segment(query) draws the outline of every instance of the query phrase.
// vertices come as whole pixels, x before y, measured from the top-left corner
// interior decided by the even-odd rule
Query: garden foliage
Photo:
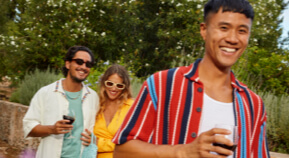
[[[73,45],[83,45],[92,49],[96,57],[96,61],[100,63],[106,61],[115,62],[121,58],[128,66],[133,68],[136,76],[144,78],[148,75],[157,71],[170,68],[173,59],[180,59],[181,54],[188,58],[198,58],[203,56],[204,51],[203,42],[199,34],[199,25],[203,20],[203,6],[206,1],[202,0],[89,0],[24,0],[12,1],[0,0],[3,10],[3,18],[0,31],[0,54],[1,64],[0,76],[8,75],[13,79],[22,79],[26,71],[33,71],[36,67],[43,71],[49,65],[57,70],[61,67],[66,50]],[[288,92],[284,87],[288,87],[288,50],[281,46],[288,45],[288,38],[281,39],[282,29],[279,24],[283,21],[280,16],[287,4],[281,0],[255,0],[251,2],[256,11],[249,48],[240,61],[242,67],[256,77],[260,76],[262,80],[260,88],[268,88],[278,94]],[[271,62],[277,58],[278,60]]]
[[[19,86],[16,91],[12,93],[12,95],[10,99],[10,101],[20,103],[24,105],[29,105],[32,98],[37,91],[42,87],[52,83],[53,82],[59,79],[64,76],[54,73],[49,67],[47,70],[43,71],[37,69],[33,72],[27,72],[24,78],[19,85]]]

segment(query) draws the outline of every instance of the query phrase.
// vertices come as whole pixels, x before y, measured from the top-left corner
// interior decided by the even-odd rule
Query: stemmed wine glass
[[[237,146],[238,142],[238,137],[239,139],[238,132],[238,126],[231,125],[221,124],[216,124],[215,127],[218,128],[226,129],[231,131],[231,134],[229,135],[225,135],[225,137],[233,142],[233,146],[228,146],[224,144],[217,143],[213,143],[214,146],[219,146],[225,148],[229,150],[232,150],[234,152]],[[228,155],[220,154],[218,155],[226,156]]]
[[[67,115],[63,115],[63,119],[68,120],[70,120],[70,122],[65,123],[68,124],[73,124],[73,123],[75,120],[75,112],[73,110],[69,110],[69,114]],[[72,136],[71,129],[69,133],[71,134],[69,136],[64,139],[71,139],[76,137]]]

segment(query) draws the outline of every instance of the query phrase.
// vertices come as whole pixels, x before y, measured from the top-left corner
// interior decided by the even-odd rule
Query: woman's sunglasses
[[[71,61],[75,61],[78,65],[83,65],[85,63],[86,67],[89,68],[93,67],[94,64],[93,63],[88,61],[86,62],[83,61],[85,60],[80,59],[76,58],[78,59],[71,59]]]
[[[125,84],[117,83],[111,82],[113,81],[106,80],[105,82],[105,86],[109,88],[114,87],[112,86],[116,86],[117,89],[122,90],[125,88]]]

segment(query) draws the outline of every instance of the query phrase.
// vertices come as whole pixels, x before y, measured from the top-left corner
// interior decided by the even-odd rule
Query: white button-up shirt
[[[57,121],[62,120],[63,115],[68,113],[69,103],[65,95],[64,91],[62,87],[62,79],[51,84],[41,88],[34,96],[31,101],[29,108],[26,114],[23,119],[24,138],[26,138],[33,128],[39,124],[42,125],[54,125]],[[89,129],[92,133],[95,122],[95,118],[96,114],[99,109],[99,100],[98,96],[95,91],[91,89],[83,84],[82,97],[83,124],[84,129]],[[50,135],[42,138],[40,143],[36,154],[36,158],[60,158],[61,154],[62,147],[64,134],[57,135]],[[81,153],[84,147],[82,144]]]

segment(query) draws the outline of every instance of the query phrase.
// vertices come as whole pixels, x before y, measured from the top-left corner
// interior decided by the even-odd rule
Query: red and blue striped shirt
[[[133,105],[129,111],[121,127],[114,137],[113,142],[117,144],[122,144],[130,140],[135,139],[158,145],[163,144],[173,145],[178,144],[186,144],[195,140],[198,135],[203,103],[204,87],[198,76],[198,65],[201,59],[199,59],[189,66],[175,68],[158,72],[149,77],[144,83]],[[235,120],[235,124],[238,125],[240,137],[236,151],[234,153],[234,157],[252,157],[265,158],[269,157],[269,151],[267,147],[266,130],[266,114],[262,99],[235,78],[233,73],[231,73],[231,84],[233,88],[233,103]]]

